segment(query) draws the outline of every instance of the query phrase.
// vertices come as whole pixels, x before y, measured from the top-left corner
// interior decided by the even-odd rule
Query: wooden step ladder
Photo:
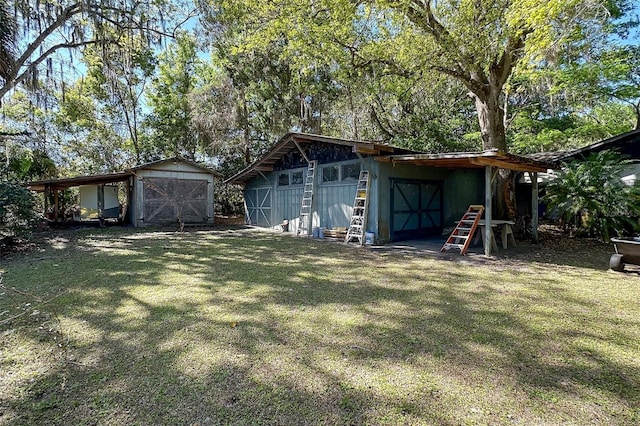
[[[311,235],[311,219],[312,207],[315,183],[315,172],[317,168],[317,160],[313,160],[308,163],[307,175],[306,175],[300,211],[298,228],[297,232],[300,236],[302,234]]]
[[[470,205],[467,211],[463,216],[442,247],[440,251],[443,252],[452,249],[459,249],[461,256],[465,254],[470,244],[475,231],[484,211],[484,205]]]
[[[370,180],[370,175],[368,171],[362,170],[359,175],[354,202],[353,210],[345,240],[346,243],[352,242],[356,242],[362,245],[364,241],[368,208],[368,204]]]

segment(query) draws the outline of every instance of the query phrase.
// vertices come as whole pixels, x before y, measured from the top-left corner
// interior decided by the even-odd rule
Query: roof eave
[[[272,148],[259,159],[255,161],[250,165],[224,181],[224,183],[239,184],[245,183],[262,172],[268,172],[273,170],[272,166],[279,158],[295,149],[299,149],[297,145],[306,143],[319,142],[327,143],[336,145],[351,146],[354,153],[366,155],[381,155],[384,153],[392,153],[401,148],[374,142],[358,141],[304,133],[289,132],[282,137]]]
[[[383,162],[400,163],[447,168],[480,168],[490,166],[522,172],[543,172],[556,167],[552,164],[494,150],[489,150],[480,152],[459,152],[436,154],[426,154],[404,155],[381,156],[374,158],[378,161]]]

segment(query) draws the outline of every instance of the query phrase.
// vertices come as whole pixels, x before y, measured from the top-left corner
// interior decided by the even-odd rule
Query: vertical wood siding
[[[320,226],[325,228],[348,227],[353,208],[353,205],[357,183],[349,184],[344,184],[326,185],[319,185],[316,192],[317,202],[317,210],[319,223],[314,223],[314,226]]]
[[[289,232],[297,232],[301,201],[303,194],[303,185],[279,186],[277,182],[279,171],[264,174],[249,181],[245,187],[245,197],[252,223],[262,226],[276,227],[285,220],[289,220]],[[312,227],[322,227],[326,228],[347,227],[351,217],[357,184],[357,180],[332,183],[320,183],[322,178],[321,168],[318,168],[315,195],[313,204]],[[271,209],[271,218],[269,226],[257,220],[258,201],[255,192],[258,188],[271,187],[273,195]],[[376,193],[377,184],[372,180],[370,192],[369,229],[375,230],[377,226],[377,201],[378,197]],[[364,168],[378,167],[375,162],[369,160],[365,162]],[[302,170],[306,180],[306,169]],[[344,163],[337,161],[336,166]],[[267,213],[263,208],[262,212]]]

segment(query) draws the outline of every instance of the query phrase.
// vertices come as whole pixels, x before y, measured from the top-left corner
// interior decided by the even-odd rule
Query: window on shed
[[[280,173],[278,176],[278,185],[281,186],[285,186],[289,185],[289,173],[287,172],[283,173]]]
[[[290,181],[291,185],[294,185],[303,184],[303,171],[301,170],[299,171],[292,171]]]
[[[342,165],[342,180],[345,181],[357,180],[359,178],[359,174],[361,169],[361,165],[358,161],[358,163],[346,164]]]
[[[337,182],[339,179],[339,168],[336,164],[336,166],[326,166],[322,168],[322,182]]]

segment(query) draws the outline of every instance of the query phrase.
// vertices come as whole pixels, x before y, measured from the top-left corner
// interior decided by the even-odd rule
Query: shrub
[[[220,213],[228,215],[239,214],[244,213],[244,201],[242,188],[237,185],[227,184],[219,182],[216,182],[215,197],[216,195],[216,213]]]
[[[35,209],[35,198],[29,190],[17,184],[6,182],[0,182],[0,246],[12,245],[16,240],[28,238],[37,220],[37,215]]]
[[[599,153],[592,153],[585,161],[574,161],[565,165],[555,178],[548,184],[545,199],[550,208],[555,208],[567,225],[593,236],[598,236],[607,242],[612,235],[622,235],[637,230],[640,213],[640,186],[627,184],[621,180],[622,173],[630,161],[623,155],[609,151],[604,151]]]

